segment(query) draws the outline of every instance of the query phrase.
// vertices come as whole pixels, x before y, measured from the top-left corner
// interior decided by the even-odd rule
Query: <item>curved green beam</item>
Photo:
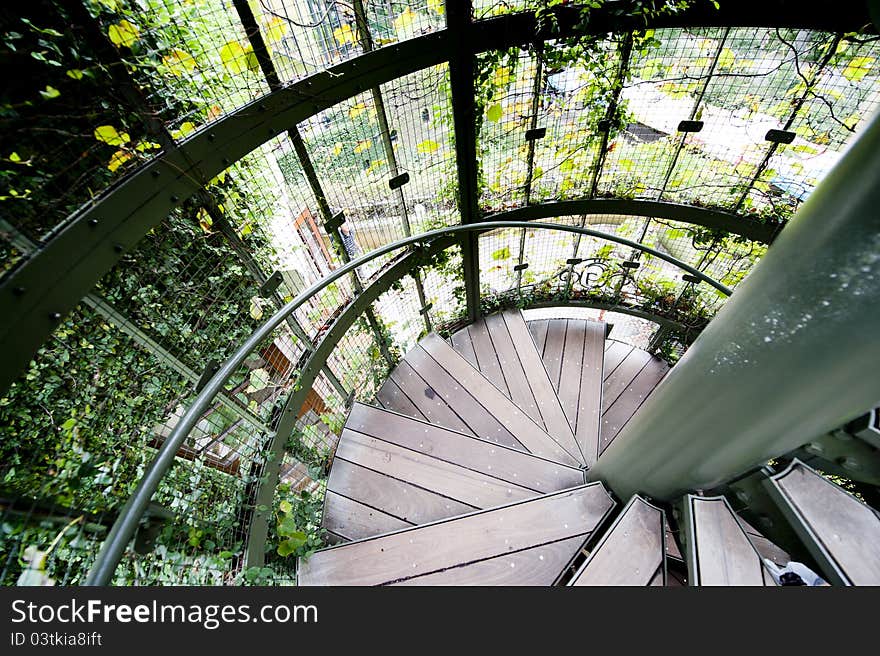
[[[742,236],[753,241],[769,244],[775,239],[782,226],[758,222],[754,219],[723,211],[669,202],[631,199],[583,199],[543,203],[486,215],[485,221],[500,221],[504,220],[527,221],[585,214],[606,215],[620,215],[658,218],[679,221]]]
[[[580,234],[610,241],[654,255],[693,275],[729,296],[733,291],[697,269],[671,256],[625,238],[591,229],[574,226],[508,221],[500,221],[447,227],[402,239],[378,248],[345,264],[310,286],[279,310],[250,336],[221,366],[196,397],[160,447],[157,455],[119,515],[101,549],[86,581],[86,585],[106,585],[110,583],[114,571],[137,527],[141,517],[163,477],[173,463],[180,446],[217,394],[222,390],[227,379],[235,373],[249,355],[261,344],[298,308],[310,298],[353,270],[377,258],[410,245],[428,247],[435,240],[461,233],[484,232],[501,228],[546,229]],[[280,414],[279,426],[292,425],[299,408],[288,402]],[[266,450],[276,454],[280,429],[271,438]],[[330,331],[324,339],[338,340],[343,336],[340,331]],[[319,363],[313,360],[310,363],[312,373]],[[271,485],[274,490],[275,482],[266,480],[262,485]],[[320,344],[316,344],[315,352],[324,352]]]

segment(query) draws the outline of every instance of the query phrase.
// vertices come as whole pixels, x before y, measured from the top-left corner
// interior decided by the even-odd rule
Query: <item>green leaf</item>
[[[487,109],[486,114],[487,119],[492,122],[498,122],[501,118],[503,114],[503,110],[500,103],[495,103]]]
[[[870,70],[873,63],[876,61],[874,57],[868,57],[862,56],[853,58],[842,72],[843,76],[851,82],[857,82],[864,78]]]
[[[44,90],[39,91],[40,95],[47,100],[56,98],[60,96],[60,92],[55,88],[49,85],[47,85]]]
[[[95,127],[94,134],[95,139],[112,146],[120,146],[124,145],[130,141],[130,137],[126,132],[119,133],[115,127],[108,125],[104,125],[96,128]]]
[[[236,41],[232,41],[225,44],[220,50],[221,61],[228,72],[235,75],[250,70],[254,71],[259,69],[259,65],[253,50],[249,45],[246,48]]]
[[[249,378],[251,387],[254,387],[253,391],[259,391],[267,387],[270,377],[269,372],[263,368],[258,368],[251,371]]]
[[[734,52],[729,48],[724,47],[722,50],[718,58],[718,67],[723,70],[729,70],[733,67],[736,58]]]
[[[440,145],[435,141],[429,139],[421,142],[417,145],[417,152],[423,154],[431,153],[439,149]]]
[[[61,426],[62,430],[68,431],[72,429],[77,424],[77,420],[75,418],[71,418],[66,421]]]
[[[280,41],[286,34],[288,29],[285,20],[278,16],[274,16],[264,23],[266,38],[269,43]]]
[[[290,513],[292,510],[292,506],[289,501],[285,500],[282,500],[279,505],[279,509],[284,513]]]
[[[299,532],[294,516],[289,515],[285,515],[278,524],[277,529],[279,536],[284,537],[290,537]]]
[[[509,247],[504,247],[497,250],[492,253],[493,260],[501,260],[510,258],[511,255]]]
[[[286,557],[292,554],[306,543],[307,539],[305,533],[299,532],[278,544],[277,552],[281,557]]]
[[[82,70],[78,69],[71,69],[66,71],[66,75],[71,78],[75,80],[81,80],[84,75]]]
[[[136,43],[139,36],[139,31],[136,25],[124,19],[109,27],[108,35],[112,43],[118,47],[124,47],[129,48]]]
[[[17,152],[14,152],[10,154],[8,159],[12,162],[17,163],[21,161],[21,157],[19,156]]]

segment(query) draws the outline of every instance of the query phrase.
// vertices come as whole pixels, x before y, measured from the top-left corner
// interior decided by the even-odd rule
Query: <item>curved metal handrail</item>
[[[375,249],[349,262],[313,284],[280,309],[251,335],[222,365],[199,393],[159,448],[159,452],[123,508],[106,539],[86,580],[84,585],[104,585],[108,584],[152,497],[165,474],[171,466],[182,443],[228,379],[241,365],[249,354],[305,302],[334,282],[368,262],[394,251],[446,236],[472,232],[485,232],[502,228],[545,229],[569,232],[611,241],[652,255],[670,263],[709,284],[726,296],[731,296],[732,290],[695,268],[671,256],[643,244],[618,236],[587,228],[557,224],[515,221],[494,221],[463,225],[457,225],[438,229],[402,239]]]

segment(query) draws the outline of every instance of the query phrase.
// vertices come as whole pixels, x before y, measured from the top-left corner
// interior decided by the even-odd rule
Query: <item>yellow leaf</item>
[[[17,163],[21,161],[21,157],[19,156],[17,152],[12,152],[14,153],[11,153],[8,159],[12,162],[13,162]]]
[[[139,32],[138,27],[128,21],[123,19],[117,23],[110,26],[108,30],[108,35],[112,43],[118,47],[123,47],[130,48],[138,40]]]
[[[197,217],[199,225],[203,231],[209,234],[213,231],[211,229],[213,224],[212,219],[208,213],[204,208],[200,208],[197,213]]]
[[[287,32],[287,25],[285,20],[278,16],[273,16],[266,21],[264,25],[266,40],[270,42],[276,42],[281,40]]]
[[[381,159],[372,161],[366,170],[366,174],[370,175],[382,168],[385,164],[387,160]]]
[[[503,111],[501,106],[498,102],[487,109],[486,116],[490,122],[495,122],[499,121],[502,116]]]
[[[333,148],[332,153],[333,156],[337,156],[342,152],[343,148],[343,144],[340,142],[336,142]]]
[[[239,233],[240,237],[244,237],[252,233],[253,229],[251,224],[250,223],[246,223],[241,229]]]
[[[83,71],[79,69],[71,69],[66,71],[66,75],[71,78],[75,80],[81,80],[84,75]]]
[[[359,116],[364,113],[368,109],[364,103],[358,103],[349,109],[349,116],[353,119]]]
[[[353,152],[355,153],[359,153],[363,152],[371,147],[372,143],[371,139],[362,140],[358,141],[356,146]]]
[[[406,30],[411,27],[416,17],[415,13],[411,11],[409,7],[406,7],[402,13],[393,21],[396,31],[401,32]]]
[[[221,60],[225,68],[232,74],[239,74],[249,70],[259,70],[259,65],[255,55],[249,44],[246,48],[236,41],[229,41],[220,50],[220,54]]]
[[[251,297],[250,306],[250,316],[255,320],[260,320],[263,315],[263,311],[261,306],[259,297]]]
[[[493,80],[493,84],[500,87],[506,85],[510,82],[511,78],[511,68],[502,66],[495,70]]]
[[[858,82],[866,76],[870,70],[873,63],[877,60],[873,57],[862,56],[853,58],[842,72],[845,78],[852,82]]]
[[[157,143],[148,141],[144,141],[139,143],[135,147],[135,149],[140,152],[143,152],[147,150],[151,150],[160,149],[161,145]]]
[[[96,140],[100,141],[113,146],[122,146],[130,141],[130,137],[126,132],[120,133],[118,132],[115,127],[108,125],[96,127],[93,134]]]
[[[175,48],[163,57],[163,61],[173,75],[180,77],[194,70],[196,66],[196,61],[190,54],[180,49]]]
[[[225,180],[226,175],[226,171],[221,171],[219,174],[210,180],[210,184],[222,184]]]
[[[342,45],[349,43],[353,43],[355,39],[355,35],[350,24],[345,24],[335,29],[333,33],[336,40]]]
[[[110,171],[114,172],[127,161],[133,158],[133,154],[129,151],[120,149],[113,154],[107,166]]]
[[[438,150],[440,146],[436,141],[430,140],[425,140],[417,144],[417,152],[425,154]]]
[[[172,137],[176,140],[182,139],[187,135],[195,131],[196,126],[193,122],[187,121],[182,124],[179,129],[175,130],[171,132]]]
[[[445,11],[444,0],[428,0],[428,8],[433,11],[439,15],[443,15]]]

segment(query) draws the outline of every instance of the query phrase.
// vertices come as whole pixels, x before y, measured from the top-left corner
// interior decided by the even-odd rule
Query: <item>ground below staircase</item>
[[[726,498],[687,495],[676,504],[662,506],[637,495],[620,504],[600,482],[588,482],[587,472],[664,377],[669,366],[644,351],[607,338],[607,324],[569,318],[526,322],[519,311],[507,311],[486,317],[454,334],[447,341],[432,333],[421,340],[390,374],[372,405],[355,403],[340,438],[327,484],[323,523],[335,545],[297,564],[300,585],[759,585],[777,584],[765,558],[783,566],[791,557],[737,514]],[[788,470],[764,481],[767,495],[791,523],[810,565],[819,566],[828,580],[839,585],[880,581],[880,520],[877,513],[796,460]]]

